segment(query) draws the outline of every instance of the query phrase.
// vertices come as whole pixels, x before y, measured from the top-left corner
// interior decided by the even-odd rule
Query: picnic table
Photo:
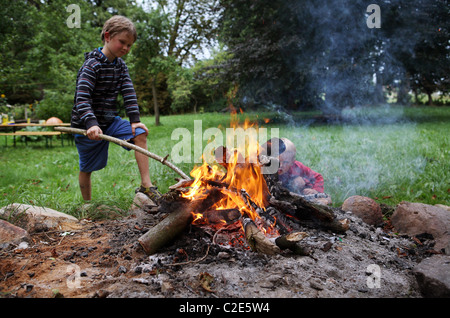
[[[45,127],[66,126],[70,126],[70,123],[49,124],[43,123],[10,123],[6,124],[0,124],[0,136],[5,136],[5,146],[7,146],[7,141],[6,136],[14,136],[14,146],[16,146],[16,136],[46,136],[46,146],[48,146],[48,139],[56,135],[61,135],[61,142],[63,146],[63,139],[62,134],[66,134],[63,132],[53,130],[49,131],[34,131],[20,130],[28,127]],[[25,139],[26,144],[28,139]]]

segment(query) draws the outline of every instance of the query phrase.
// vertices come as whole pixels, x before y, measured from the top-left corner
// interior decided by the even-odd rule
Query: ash
[[[61,239],[58,233],[36,233],[29,248],[19,251],[9,250],[0,252],[1,272],[4,276],[0,285],[0,290],[5,297],[34,297],[38,298],[55,297],[55,289],[61,297],[172,298],[330,298],[421,297],[412,269],[421,260],[426,257],[434,242],[425,236],[418,245],[411,237],[395,235],[385,228],[369,226],[357,217],[336,209],[337,217],[350,219],[350,229],[344,234],[335,234],[329,231],[298,226],[310,235],[300,243],[311,251],[307,256],[298,256],[286,249],[276,255],[266,255],[251,251],[243,240],[237,240],[241,232],[238,226],[219,229],[190,225],[177,239],[154,255],[146,255],[137,239],[163,218],[164,214],[151,215],[141,211],[123,219],[87,222],[82,229]],[[78,269],[80,284],[76,289],[66,283],[69,278],[67,271],[69,265]]]
[[[359,218],[336,209],[337,217],[350,219],[350,229],[344,234],[337,235],[331,232],[296,225],[296,230],[307,232],[309,236],[302,241],[302,246],[308,248],[310,252],[308,256],[298,256],[287,250],[278,255],[266,255],[251,251],[244,239],[237,239],[242,233],[238,226],[229,226],[216,230],[209,227],[191,225],[179,238],[156,254],[144,257],[129,266],[133,284],[124,288],[117,288],[109,295],[113,297],[207,297],[220,298],[224,297],[313,298],[343,297],[354,298],[381,297],[421,297],[415,278],[411,271],[415,264],[427,255],[427,244],[432,246],[434,242],[425,239],[419,250],[410,237],[399,237],[382,228],[368,225]],[[139,253],[140,247],[134,243],[135,252]]]

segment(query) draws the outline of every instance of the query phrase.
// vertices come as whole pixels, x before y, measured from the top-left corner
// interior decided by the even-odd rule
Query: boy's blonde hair
[[[106,21],[103,27],[101,34],[102,43],[104,44],[105,42],[105,32],[109,32],[110,36],[112,37],[122,32],[126,31],[130,33],[134,38],[135,42],[137,38],[137,34],[136,29],[132,21],[129,19],[123,16],[119,15],[115,15]]]

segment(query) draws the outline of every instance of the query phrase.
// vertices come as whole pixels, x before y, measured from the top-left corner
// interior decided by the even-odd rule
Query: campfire
[[[344,233],[348,228],[347,220],[337,220],[331,207],[310,202],[308,197],[290,192],[279,183],[277,172],[263,174],[264,167],[278,163],[278,159],[260,145],[255,138],[247,138],[244,147],[234,148],[220,146],[214,149],[215,162],[211,164],[204,159],[203,164],[193,169],[190,173],[192,180],[183,179],[171,187],[169,192],[160,199],[159,211],[165,212],[169,215],[139,238],[139,242],[148,254],[153,254],[173,240],[190,225],[211,228],[218,233],[226,229],[232,233],[228,240],[220,243],[232,245],[238,244],[253,251],[273,255],[284,249],[288,249],[297,254],[305,255],[309,252],[301,246],[301,240],[308,236],[307,232],[297,230],[300,226],[318,227],[338,233]],[[254,125],[245,120],[244,130],[250,129]],[[232,121],[233,128],[238,128],[237,121]]]

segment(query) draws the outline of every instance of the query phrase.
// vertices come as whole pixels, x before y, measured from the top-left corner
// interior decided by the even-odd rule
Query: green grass
[[[260,126],[269,128],[279,128],[279,136],[291,139],[297,146],[297,159],[324,176],[326,192],[331,194],[335,206],[340,206],[345,199],[352,195],[362,195],[376,198],[378,202],[393,205],[402,201],[421,202],[429,204],[449,204],[450,188],[450,107],[417,107],[411,108],[394,107],[382,108],[368,116],[364,113],[357,113],[358,117],[364,119],[364,126],[354,119],[352,124],[307,124],[317,113],[297,113],[287,116],[266,112],[240,115],[241,123],[246,116],[258,121]],[[45,148],[45,142],[28,142],[28,146],[21,142],[12,148],[12,139],[8,139],[9,146],[5,147],[5,139],[0,137],[0,207],[15,202],[44,206],[82,217],[90,216],[78,209],[84,204],[78,186],[78,155],[74,145],[61,147],[59,140],[53,140],[53,147]],[[108,167],[92,174],[94,207],[101,204],[112,205],[127,210],[131,203],[140,180],[133,153],[111,143]],[[142,119],[149,128],[149,150],[161,156],[171,153],[172,149],[179,141],[170,139],[175,128],[187,128],[194,137],[194,120],[202,120],[202,132],[211,127],[221,127],[223,132],[231,120],[228,114],[207,113],[170,116],[162,116],[161,126],[155,127],[153,116]],[[150,159],[151,178],[163,193],[180,176],[157,161]],[[193,162],[177,164],[187,175],[194,166]],[[264,124],[263,118],[272,118],[271,122]],[[395,120],[376,121],[381,118],[394,118]],[[194,141],[191,137],[191,150],[193,155]],[[202,149],[209,141],[203,140]]]

